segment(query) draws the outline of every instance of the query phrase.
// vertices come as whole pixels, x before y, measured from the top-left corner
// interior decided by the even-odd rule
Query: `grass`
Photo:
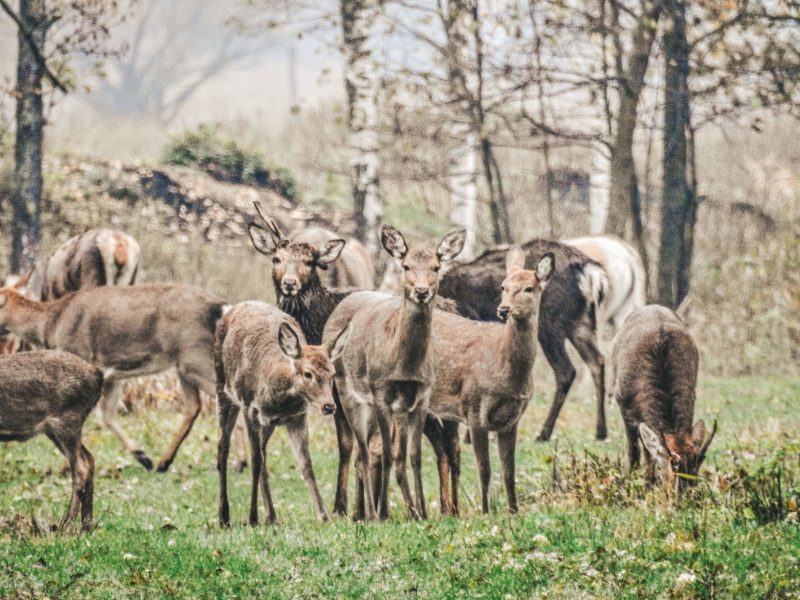
[[[593,405],[579,393],[565,404],[555,443],[538,444],[532,440],[549,404],[539,392],[524,418],[518,455],[518,487],[522,500],[521,515],[507,515],[493,451],[492,514],[482,517],[475,508],[479,498],[471,447],[464,447],[463,518],[440,519],[434,501],[438,493],[430,450],[426,446],[424,470],[432,518],[424,522],[406,521],[393,488],[393,516],[389,524],[355,524],[348,519],[318,525],[283,431],[276,433],[269,447],[271,486],[281,524],[271,528],[245,526],[250,474],[231,474],[232,530],[220,531],[216,522],[217,477],[214,467],[216,424],[213,414],[202,415],[168,475],[148,473],[123,453],[117,440],[90,418],[85,431],[86,442],[97,458],[95,530],[87,535],[48,532],[66,506],[69,478],[59,473],[63,461],[47,439],[1,446],[0,468],[0,597],[168,597],[209,598],[260,595],[271,598],[408,597],[444,598],[565,597],[635,598],[640,597],[800,597],[800,530],[795,511],[782,521],[759,526],[750,509],[738,473],[766,467],[779,455],[784,462],[788,507],[796,509],[798,455],[800,451],[797,405],[800,383],[797,378],[706,378],[699,389],[698,417],[719,417],[720,426],[699,491],[672,510],[622,470],[624,440],[617,407],[609,408],[610,440],[604,443],[592,441]],[[154,454],[162,450],[179,417],[168,403],[121,418],[124,426]],[[336,456],[332,421],[312,415],[312,455],[324,498],[332,501]],[[582,494],[574,478],[593,478],[588,484],[595,496]],[[550,380],[541,376],[539,389],[550,390]],[[554,470],[561,484],[553,485]]]

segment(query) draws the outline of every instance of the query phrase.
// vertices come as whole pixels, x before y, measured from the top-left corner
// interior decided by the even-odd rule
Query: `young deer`
[[[696,475],[716,432],[717,424],[715,419],[710,435],[706,438],[706,427],[703,420],[693,424],[698,365],[698,351],[691,335],[676,314],[663,306],[649,305],[636,310],[626,319],[614,341],[612,351],[613,379],[612,392],[621,410],[627,437],[630,469],[638,467],[640,456],[639,437],[643,443],[648,464],[647,477],[649,481],[658,480],[669,489],[674,487],[676,474]],[[681,483],[690,483],[692,479],[680,478]]]
[[[488,513],[488,492],[490,469],[488,436],[491,431],[497,432],[497,440],[509,508],[512,513],[517,511],[515,487],[515,452],[518,422],[527,407],[533,392],[533,367],[536,354],[540,298],[555,268],[554,255],[549,252],[540,258],[535,271],[524,270],[525,257],[520,246],[513,246],[508,252],[498,316],[505,321],[504,325],[471,321],[458,316],[437,311],[433,320],[433,331],[438,359],[435,385],[428,413],[443,423],[462,421],[469,427],[479,473],[483,512]],[[438,457],[442,511],[446,514],[458,514],[458,480],[460,468],[457,454],[453,455],[453,443],[457,447],[457,429],[444,429],[442,441],[444,449],[434,447]],[[447,492],[448,470],[452,487],[450,498]]]
[[[36,352],[25,352],[0,360],[0,441],[24,441],[43,433],[52,441],[68,461],[72,479],[72,491],[68,508],[61,522],[63,528],[75,518],[80,506],[82,529],[91,529],[92,517],[94,460],[92,455],[81,442],[82,427],[88,415],[98,402],[101,394],[103,378],[101,371],[76,356],[65,352],[45,350]],[[0,304],[5,298],[0,294]]]
[[[246,302],[235,305],[222,318],[217,329],[214,346],[214,361],[217,378],[217,393],[221,433],[219,441],[217,463],[220,479],[219,520],[221,528],[231,525],[227,488],[227,466],[231,435],[239,414],[243,412],[251,447],[252,467],[252,481],[249,523],[256,526],[258,519],[258,488],[260,484],[267,513],[267,523],[276,522],[276,516],[270,493],[266,461],[266,446],[277,425],[286,426],[293,449],[314,504],[318,520],[327,520],[327,515],[315,480],[308,444],[307,409],[309,404],[319,407],[323,414],[332,414],[336,410],[331,391],[334,368],[330,358],[335,359],[348,335],[346,331],[328,347],[307,345],[294,320],[278,309],[259,302]]]
[[[199,390],[214,393],[215,381],[212,354],[214,329],[225,305],[223,301],[196,287],[174,284],[121,287],[100,287],[76,292],[57,300],[42,302],[29,300],[10,288],[0,289],[0,329],[7,329],[34,346],[68,351],[90,362],[102,370],[105,378],[99,410],[102,422],[117,435],[124,445],[147,470],[152,469],[153,463],[136,442],[130,439],[116,420],[121,380],[131,377],[156,374],[173,367],[177,369],[183,393],[183,421],[157,467],[159,472],[165,472],[173,461],[180,445],[188,434],[201,408]]]
[[[390,255],[403,263],[403,297],[396,298],[373,292],[356,292],[341,302],[329,319],[324,332],[323,340],[332,340],[349,321],[352,333],[337,364],[336,386],[340,394],[342,408],[355,435],[359,448],[357,468],[366,490],[380,490],[380,517],[388,518],[388,488],[390,472],[390,459],[394,460],[397,478],[409,516],[426,518],[426,511],[421,475],[421,436],[434,379],[435,359],[431,346],[431,324],[441,262],[454,259],[463,248],[466,232],[461,229],[447,234],[436,249],[424,248],[409,249],[402,234],[392,227],[384,226],[381,233],[382,245]],[[382,481],[374,486],[370,476],[368,445],[377,425],[381,438]],[[416,501],[412,500],[406,472],[406,458],[409,446],[410,450],[416,497]],[[373,521],[377,516],[372,493],[366,493],[366,517]]]

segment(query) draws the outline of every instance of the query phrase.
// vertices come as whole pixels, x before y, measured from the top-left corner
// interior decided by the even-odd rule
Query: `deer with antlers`
[[[708,437],[704,421],[693,423],[695,404],[698,367],[698,350],[692,337],[678,316],[665,306],[649,305],[636,310],[626,319],[614,341],[612,350],[613,394],[621,410],[627,438],[630,469],[638,467],[640,456],[639,439],[644,446],[647,463],[647,477],[650,482],[657,480],[669,489],[676,484],[676,475],[684,474],[691,477],[678,477],[678,488],[691,483],[698,472],[717,430],[716,419]]]

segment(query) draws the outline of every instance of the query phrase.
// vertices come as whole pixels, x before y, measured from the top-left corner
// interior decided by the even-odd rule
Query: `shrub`
[[[243,147],[234,140],[225,136],[218,126],[202,124],[195,130],[188,130],[172,136],[166,147],[163,160],[168,164],[199,168],[218,180],[231,183],[254,185],[271,189],[282,196],[292,201],[296,200],[296,188],[294,178],[287,169],[269,166],[263,153],[253,147]]]

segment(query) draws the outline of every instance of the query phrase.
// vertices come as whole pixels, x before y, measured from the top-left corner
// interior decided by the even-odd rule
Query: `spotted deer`
[[[9,288],[0,289],[0,330],[7,329],[35,347],[63,350],[77,355],[101,369],[105,377],[99,409],[101,420],[146,469],[153,469],[153,463],[137,443],[128,436],[116,420],[122,380],[142,375],[153,375],[176,367],[182,389],[182,422],[157,466],[159,473],[168,470],[201,409],[200,389],[212,395],[216,389],[212,355],[214,330],[226,303],[214,295],[193,286],[174,284],[121,287],[101,287],[78,291],[59,299],[45,302],[34,301]]]
[[[330,341],[349,323],[352,333],[336,365],[336,387],[339,391],[342,407],[358,444],[357,470],[366,490],[378,489],[380,518],[388,518],[388,486],[392,459],[408,515],[413,518],[427,517],[421,475],[421,437],[435,376],[435,358],[431,342],[431,326],[441,264],[457,256],[463,248],[466,232],[460,229],[446,235],[436,249],[425,247],[410,249],[401,233],[393,227],[383,226],[381,233],[382,245],[387,252],[401,263],[403,271],[403,296],[391,297],[375,292],[357,292],[344,299],[332,313],[324,330],[323,340]],[[374,433],[380,433],[382,481],[374,486],[370,475],[368,446]],[[366,493],[366,518],[372,521],[379,516],[372,493]],[[409,451],[416,497],[412,498],[406,471],[406,460]]]
[[[677,479],[678,487],[691,484],[704,460],[717,428],[716,419],[707,438],[704,420],[693,424],[698,367],[698,350],[691,335],[678,316],[665,306],[649,305],[636,310],[626,319],[614,341],[612,349],[613,395],[620,408],[627,436],[629,464],[632,470],[638,466],[640,458],[639,440],[643,443],[647,464],[647,479],[652,482],[657,480],[668,489],[676,488],[676,475],[683,474],[691,476]]]
[[[81,441],[83,425],[87,417],[98,402],[101,394],[103,377],[100,371],[75,355],[66,352],[46,350],[34,352],[25,352],[0,360],[0,441],[25,441],[39,434],[45,434],[67,459],[72,479],[72,490],[69,504],[60,526],[67,526],[75,517],[80,508],[82,529],[89,530],[92,523],[94,458]],[[4,296],[0,295],[0,307],[4,301]]]
[[[217,466],[220,478],[219,519],[221,528],[230,526],[230,515],[227,487],[227,466],[231,435],[239,414],[243,413],[251,447],[252,479],[249,525],[256,525],[258,521],[258,490],[260,485],[267,514],[267,523],[275,523],[276,517],[269,486],[266,459],[266,446],[276,426],[286,426],[293,449],[313,502],[318,520],[327,520],[327,514],[314,477],[308,442],[307,412],[309,405],[317,407],[324,414],[334,414],[336,409],[331,390],[334,368],[331,360],[335,360],[349,334],[347,329],[327,347],[306,344],[295,320],[278,309],[261,302],[245,302],[233,306],[221,319],[215,336],[214,351],[220,426]]]

